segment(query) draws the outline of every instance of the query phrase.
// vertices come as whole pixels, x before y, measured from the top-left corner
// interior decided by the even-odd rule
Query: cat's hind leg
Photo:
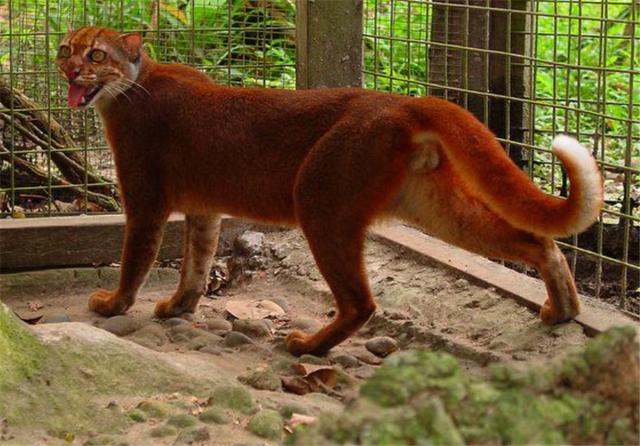
[[[431,173],[410,175],[401,189],[400,193],[389,209],[388,213],[419,227],[429,234],[467,250],[489,257],[520,262],[532,266],[538,270],[545,284],[547,292],[547,299],[540,312],[541,319],[546,323],[551,324],[569,320],[579,313],[580,306],[573,278],[564,256],[552,239],[538,236],[516,228],[500,217],[469,191],[468,187],[446,161],[440,167]]]
[[[208,276],[217,247],[220,229],[220,215],[207,215],[203,216],[187,215],[185,219],[184,243],[184,253],[180,280],[177,290],[171,298],[158,302],[155,308],[155,315],[160,318],[168,318],[178,316],[184,313],[194,313],[200,298],[204,292],[207,285]]]

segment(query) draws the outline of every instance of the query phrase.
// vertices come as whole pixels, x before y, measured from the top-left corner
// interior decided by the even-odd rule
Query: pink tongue
[[[85,95],[88,89],[89,88],[78,85],[74,83],[70,83],[68,93],[68,105],[75,108],[79,106],[82,99]]]

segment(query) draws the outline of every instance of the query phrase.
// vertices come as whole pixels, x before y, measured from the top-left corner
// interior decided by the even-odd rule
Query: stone
[[[164,322],[165,326],[172,327],[180,325],[186,325],[184,324],[190,325],[190,322],[182,318],[178,317],[175,317],[167,319]]]
[[[200,350],[207,346],[213,346],[221,344],[223,340],[223,338],[219,336],[212,334],[207,333],[194,338],[189,342],[188,347],[193,350]]]
[[[269,390],[274,391],[281,390],[282,387],[280,378],[270,366],[266,366],[264,367],[259,367],[239,377],[238,380],[258,390]]]
[[[105,320],[100,324],[100,328],[110,332],[118,336],[125,336],[134,332],[139,328],[139,323],[131,317],[126,315],[118,315],[109,318]]]
[[[243,319],[237,319],[233,321],[232,326],[234,331],[242,333],[252,338],[260,338],[268,336],[271,334],[270,330],[268,326],[263,320]]]
[[[169,341],[163,326],[157,323],[151,323],[144,326],[140,329],[132,333],[128,337],[128,339],[150,348],[162,346]]]
[[[282,433],[284,426],[281,415],[277,411],[270,409],[266,409],[257,413],[250,421],[248,425],[248,430],[258,436],[266,439],[277,440],[281,438]]]
[[[184,430],[180,433],[176,439],[176,444],[191,444],[196,443],[201,444],[209,441],[211,438],[209,431],[207,427],[193,427]]]
[[[209,424],[229,424],[230,420],[226,413],[220,408],[216,407],[211,407],[202,412],[199,417],[200,421]]]
[[[209,405],[214,404],[238,411],[246,415],[250,415],[257,412],[258,408],[250,392],[245,387],[239,386],[219,386],[214,389],[210,398],[209,399]]]
[[[167,424],[173,426],[177,428],[184,428],[194,426],[198,420],[194,416],[187,414],[181,413],[179,414],[175,414],[168,418]]]
[[[329,365],[329,360],[326,358],[316,356],[309,354],[303,354],[298,358],[298,362],[302,363],[318,365]]]
[[[207,345],[198,350],[200,351],[200,352],[214,355],[218,355],[222,354],[222,349],[219,347],[214,346],[210,345]]]
[[[71,320],[67,314],[63,313],[53,313],[45,315],[41,320],[40,323],[59,323],[70,322]]]
[[[382,364],[382,359],[381,359],[372,353],[367,350],[358,350],[353,353],[357,359],[366,364],[373,365],[378,365]]]
[[[232,330],[232,324],[228,321],[224,319],[220,318],[215,318],[206,321],[207,330],[217,335],[222,336],[226,335],[228,332]]]
[[[234,331],[230,331],[224,339],[224,344],[226,347],[233,348],[249,344],[253,344],[253,340],[246,335],[242,333]]]
[[[344,353],[335,356],[330,359],[344,368],[354,368],[359,366],[359,360],[355,356],[348,354]]]
[[[234,240],[234,251],[243,256],[248,257],[256,255],[260,255],[263,253],[265,244],[265,237],[263,233],[255,231],[245,231]]]
[[[322,328],[322,324],[318,321],[314,319],[303,318],[299,318],[291,321],[290,325],[292,329],[296,329],[308,333],[314,333],[318,331]]]
[[[177,430],[173,426],[167,425],[162,425],[152,428],[149,433],[151,437],[160,438],[177,435]]]
[[[379,357],[385,357],[394,351],[398,350],[397,342],[392,338],[384,336],[380,337],[376,337],[369,340],[365,344],[365,348],[372,353]]]
[[[189,324],[179,325],[172,327],[168,330],[169,335],[174,342],[177,336],[181,335],[189,339],[192,339],[205,334],[210,334],[204,330],[194,327],[190,322]]]
[[[136,408],[127,412],[127,416],[132,420],[136,422],[143,422],[147,421],[147,414],[141,410]]]

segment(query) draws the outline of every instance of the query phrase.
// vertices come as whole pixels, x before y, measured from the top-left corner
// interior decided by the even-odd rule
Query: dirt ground
[[[153,308],[157,300],[171,295],[177,284],[178,272],[172,272],[146,286],[128,315],[110,321],[87,311],[87,298],[94,284],[51,283],[32,293],[3,296],[3,301],[23,318],[43,316],[38,325],[59,321],[80,322],[103,328],[170,358],[192,358],[201,370],[222,382],[235,383],[247,388],[263,408],[273,408],[281,413],[286,427],[292,410],[286,409],[287,405],[297,405],[293,411],[316,417],[321,411],[336,411],[355,394],[362,380],[370,377],[388,353],[394,355],[394,350],[425,349],[449,352],[458,358],[464,368],[474,375],[483,375],[490,363],[501,362],[523,367],[544,362],[582,346],[588,340],[581,326],[573,322],[552,327],[544,326],[534,313],[491,289],[482,288],[402,251],[373,241],[367,242],[366,257],[370,283],[378,305],[377,313],[358,334],[332,350],[327,358],[295,358],[284,351],[284,337],[293,328],[314,331],[331,320],[334,310],[331,294],[316,268],[305,242],[299,231],[277,231],[268,233],[244,233],[236,243],[235,251],[217,260],[218,290],[202,299],[197,313],[186,321],[159,321],[153,318]],[[106,439],[103,443],[170,444],[176,442],[213,444],[277,442],[283,439],[279,434],[270,436],[250,427],[250,415],[225,409],[230,422],[207,427],[209,435],[185,440],[179,436],[186,426],[177,426],[165,436],[150,434],[162,421],[147,416],[120,429],[117,439]],[[329,365],[337,372],[337,381],[330,380],[304,395],[294,395],[295,383],[267,389],[247,378],[252,372],[266,368],[285,381],[293,376],[291,365],[296,363]],[[115,406],[128,413],[147,401],[183,401],[188,414],[199,416],[206,407],[198,395],[170,395],[159,390],[149,398],[113,394],[102,398],[102,404]],[[233,324],[233,335],[229,307],[244,319],[242,312],[266,306],[272,314],[259,323]],[[100,444],[100,437],[91,434],[78,436],[76,443]],[[51,433],[38,436],[43,444],[56,443]],[[380,345],[376,348],[366,343],[373,339]]]

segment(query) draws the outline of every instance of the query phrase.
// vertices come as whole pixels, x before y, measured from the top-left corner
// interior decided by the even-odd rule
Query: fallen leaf
[[[299,374],[303,376],[305,380],[309,385],[312,391],[324,391],[327,393],[331,393],[331,389],[335,388],[337,381],[337,373],[333,366],[325,365],[320,365],[305,363],[297,363],[292,366]]]
[[[238,319],[263,319],[269,317],[277,317],[285,315],[284,310],[274,302],[268,300],[250,301],[245,301],[231,300],[226,303],[225,309],[229,314]]]
[[[289,376],[281,376],[281,380],[284,391],[285,390],[298,395],[304,395],[311,392],[310,384],[302,378],[298,376],[291,377]]]

